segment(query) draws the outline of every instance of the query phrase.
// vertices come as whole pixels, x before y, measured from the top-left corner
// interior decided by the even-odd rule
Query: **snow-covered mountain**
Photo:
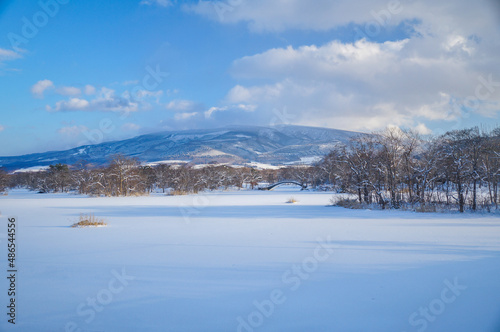
[[[360,133],[323,128],[283,125],[272,127],[242,126],[213,129],[178,131],[170,131],[144,135],[121,141],[107,142],[95,145],[86,145],[64,151],[55,151],[11,157],[0,157],[0,165],[9,170],[22,169],[59,163],[72,164],[83,160],[98,165],[107,163],[111,155],[120,154],[136,158],[143,162],[176,161],[186,161],[194,163],[201,163],[220,162],[238,164],[253,163],[275,164],[282,164],[311,161],[325,155],[337,144],[345,142],[351,137]]]

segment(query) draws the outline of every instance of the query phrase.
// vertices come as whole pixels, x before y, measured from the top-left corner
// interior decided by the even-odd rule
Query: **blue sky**
[[[13,155],[63,149],[166,130],[208,128],[246,124],[266,126],[285,123],[361,131],[379,130],[389,126],[411,128],[425,134],[439,134],[445,131],[480,124],[496,126],[500,107],[500,38],[500,8],[491,0],[473,2],[462,0],[413,1],[347,0],[245,0],[201,1],[134,0],[109,1],[42,0],[38,1],[0,1],[0,79],[2,90],[0,105],[0,155]]]

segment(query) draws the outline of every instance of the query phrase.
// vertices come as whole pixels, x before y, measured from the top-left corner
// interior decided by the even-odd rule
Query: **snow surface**
[[[311,165],[318,162],[322,160],[322,157],[320,156],[313,156],[309,157],[301,157],[299,161],[290,162],[284,163],[287,165],[298,165],[296,164],[303,165]]]
[[[197,157],[214,156],[219,156],[228,155],[228,154],[218,150],[214,149],[209,149],[206,151],[199,152],[193,155]]]
[[[18,221],[18,315],[15,327],[7,323],[6,313],[8,280],[0,281],[1,331],[298,331],[408,331],[499,332],[500,325],[500,219],[493,215],[425,214],[391,211],[349,210],[328,206],[332,193],[306,192],[290,187],[271,192],[251,191],[228,192],[181,196],[152,195],[148,197],[96,198],[64,194],[39,194],[18,190],[0,198],[1,221],[0,238],[2,271],[7,271],[6,232],[7,217],[16,216]],[[70,228],[81,213],[94,213],[109,225],[104,228]],[[285,203],[291,196],[297,200],[297,204]],[[86,302],[96,298],[95,307]]]
[[[285,166],[277,166],[269,164],[262,163],[256,162],[249,162],[251,163],[246,163],[245,165],[250,167],[254,167],[258,169],[268,169],[275,170],[283,168]]]
[[[71,155],[80,155],[85,153],[87,148],[85,147],[83,148],[81,148],[78,150],[79,151]]]
[[[174,133],[168,135],[168,140],[172,141],[189,140],[204,139],[221,136],[229,132],[227,130],[209,131],[205,133],[200,133],[199,134],[200,130],[196,130],[194,131],[172,132]]]
[[[191,161],[181,160],[164,160],[160,161],[145,163],[140,163],[144,166],[152,166],[150,167],[157,166],[163,164],[167,164],[165,165],[172,164],[186,164],[190,162]]]
[[[47,170],[51,167],[47,166],[34,166],[32,167],[19,169],[13,172],[13,173],[17,173],[34,172],[38,172]]]

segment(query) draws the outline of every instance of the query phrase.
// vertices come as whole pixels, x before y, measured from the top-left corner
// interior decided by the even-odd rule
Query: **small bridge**
[[[271,190],[278,186],[286,184],[293,184],[301,187],[301,190],[303,190],[307,188],[307,186],[306,184],[302,184],[297,181],[291,180],[284,180],[270,185],[266,187],[260,187],[257,189],[262,190]]]

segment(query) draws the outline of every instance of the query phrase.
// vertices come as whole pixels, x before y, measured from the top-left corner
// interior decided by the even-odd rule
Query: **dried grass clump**
[[[421,205],[415,208],[415,212],[422,213],[436,213],[437,211],[437,206],[435,205]]]
[[[369,207],[365,204],[360,204],[358,200],[357,199],[347,198],[340,198],[337,200],[331,199],[331,201],[332,205],[345,208],[352,209],[365,209]]]
[[[93,213],[89,214],[80,214],[78,222],[74,223],[71,227],[75,228],[90,227],[102,227],[107,226],[103,219],[100,219],[96,217]]]
[[[190,194],[186,191],[182,190],[174,190],[170,191],[168,195],[173,196],[184,196]]]

